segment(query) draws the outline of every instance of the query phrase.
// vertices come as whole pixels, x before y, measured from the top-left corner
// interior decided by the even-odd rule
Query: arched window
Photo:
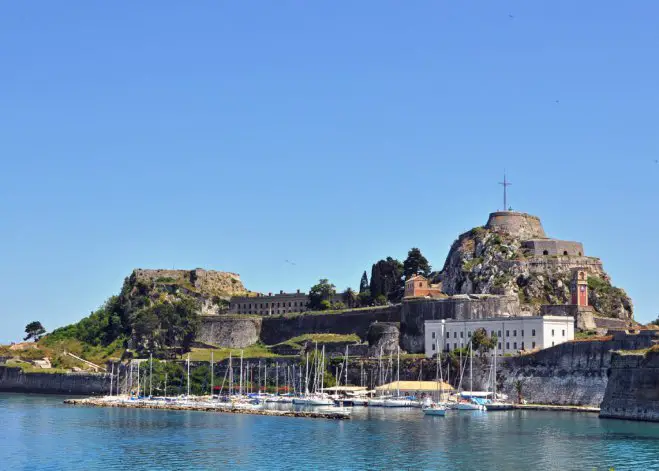
[[[422,282],[419,282],[419,287],[423,286],[422,285]]]
[[[563,254],[564,256],[568,256],[568,251],[564,251]]]
[[[548,250],[544,250],[543,253],[544,256],[549,255],[549,254]]]

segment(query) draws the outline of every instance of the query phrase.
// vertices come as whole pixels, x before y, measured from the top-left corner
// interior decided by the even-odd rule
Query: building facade
[[[523,351],[530,351],[544,349],[568,341],[574,340],[574,317],[562,316],[520,316],[518,317],[502,317],[496,318],[464,320],[460,321],[451,319],[425,321],[425,351],[426,357],[430,358],[436,354],[438,350],[446,352],[469,346],[471,338],[476,330],[484,328],[489,338],[496,335],[498,340],[497,349],[497,355],[512,354],[517,354]]]
[[[442,297],[441,289],[440,285],[432,285],[423,275],[416,275],[406,280],[405,285],[404,298],[418,297]]]
[[[307,304],[309,301],[308,295],[298,289],[296,293],[285,293],[281,291],[277,294],[268,293],[268,296],[257,292],[256,296],[250,296],[232,297],[229,306],[229,313],[240,314],[273,315],[277,315],[295,312],[304,312],[309,311]],[[344,294],[338,293],[333,295],[329,302],[333,303],[338,302],[344,302]]]

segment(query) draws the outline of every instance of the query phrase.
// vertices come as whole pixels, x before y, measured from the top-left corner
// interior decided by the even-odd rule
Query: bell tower
[[[584,306],[588,306],[588,273],[582,268],[573,269],[573,276],[571,285],[572,303],[573,305]]]

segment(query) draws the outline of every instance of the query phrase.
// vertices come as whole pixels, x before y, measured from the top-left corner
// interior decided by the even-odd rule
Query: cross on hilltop
[[[504,180],[503,182],[499,182],[499,184],[503,186],[503,199],[504,203],[503,210],[506,211],[508,210],[507,201],[507,187],[513,184],[509,182],[508,182],[506,177],[506,173],[504,171]]]

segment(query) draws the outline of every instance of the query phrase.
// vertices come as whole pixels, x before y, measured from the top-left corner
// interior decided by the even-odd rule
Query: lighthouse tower
[[[572,303],[573,305],[584,306],[588,306],[588,274],[584,269],[578,268],[573,271],[573,277],[571,285]]]

